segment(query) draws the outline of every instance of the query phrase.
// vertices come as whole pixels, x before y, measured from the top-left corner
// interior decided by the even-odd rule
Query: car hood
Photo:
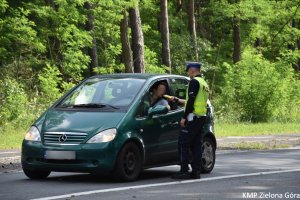
[[[110,128],[115,128],[123,117],[124,117],[125,113],[115,112],[99,112],[77,111],[65,111],[51,110],[46,113],[43,124],[42,131],[45,132],[81,132],[91,134]]]

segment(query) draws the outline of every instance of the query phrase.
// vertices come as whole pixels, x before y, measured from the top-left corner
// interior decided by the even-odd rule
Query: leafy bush
[[[43,70],[38,76],[38,78],[40,82],[40,86],[41,96],[40,101],[41,103],[46,105],[46,106],[58,99],[61,95],[60,91],[58,86],[59,86],[62,80],[60,71],[58,69],[56,66],[52,66],[48,65]]]
[[[157,56],[155,52],[150,50],[146,45],[145,47],[145,53],[144,51],[145,57],[145,72],[148,73],[160,73],[162,74],[167,72],[168,67],[165,66],[159,67]]]
[[[299,86],[299,82],[293,78],[293,73],[290,66],[282,66],[282,62],[276,63],[272,63],[265,59],[261,55],[250,49],[247,49],[243,54],[243,60],[235,65],[229,65],[228,63],[224,63],[224,71],[227,71],[225,75],[225,85],[222,89],[222,93],[218,97],[216,101],[216,110],[219,110],[219,118],[226,118],[227,115],[234,120],[250,121],[251,122],[261,122],[273,120],[281,121],[285,121],[293,119],[299,119],[299,115],[297,111],[299,108],[299,97],[300,93]]]
[[[0,124],[18,119],[24,112],[26,110],[27,100],[27,96],[23,88],[23,86],[14,79],[10,78],[7,78],[3,80],[0,80]]]

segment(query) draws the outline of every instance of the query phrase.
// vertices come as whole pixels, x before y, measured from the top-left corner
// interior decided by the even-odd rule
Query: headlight
[[[39,131],[35,126],[32,126],[26,134],[25,136],[25,140],[32,141],[41,141],[41,139]]]
[[[117,132],[117,130],[115,129],[110,129],[100,132],[87,141],[87,143],[98,143],[109,142],[113,140],[114,139]]]

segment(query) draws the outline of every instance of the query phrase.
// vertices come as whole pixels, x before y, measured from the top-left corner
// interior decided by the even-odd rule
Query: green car
[[[179,122],[183,114],[184,106],[173,102],[169,104],[169,109],[165,106],[151,106],[150,102],[151,92],[151,87],[158,82],[164,82],[166,89],[166,94],[184,98],[189,79],[183,76],[173,75],[138,74],[115,74],[113,75],[100,75],[91,77],[83,81],[67,93],[50,107],[45,113],[40,116],[28,131],[22,145],[22,157],[21,161],[24,172],[29,178],[38,179],[46,178],[52,171],[63,172],[83,172],[99,174],[110,174],[119,180],[131,181],[137,179],[142,170],[148,168],[178,164],[177,142],[180,129]],[[207,120],[203,130],[203,146],[202,173],[211,173],[215,163],[216,140],[214,135],[213,112],[212,106],[208,103]]]

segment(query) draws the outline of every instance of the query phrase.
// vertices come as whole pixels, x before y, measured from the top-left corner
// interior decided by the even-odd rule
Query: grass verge
[[[26,130],[22,128],[17,128],[11,124],[7,124],[1,127],[0,128],[0,149],[21,149],[21,145],[24,138],[25,134],[27,130]]]
[[[258,123],[254,124],[248,123],[236,123],[238,124],[220,123],[216,122],[215,125],[215,132],[217,137],[238,136],[250,136],[265,135],[286,134],[300,133],[300,124],[294,123]]]
[[[276,144],[276,143],[271,145],[269,144],[261,143],[257,142],[253,142],[247,143],[243,142],[238,144],[237,145],[236,143],[235,148],[243,150],[245,149],[246,150],[255,149],[262,150],[275,149],[282,148],[286,148],[290,147],[289,145],[285,144]]]

